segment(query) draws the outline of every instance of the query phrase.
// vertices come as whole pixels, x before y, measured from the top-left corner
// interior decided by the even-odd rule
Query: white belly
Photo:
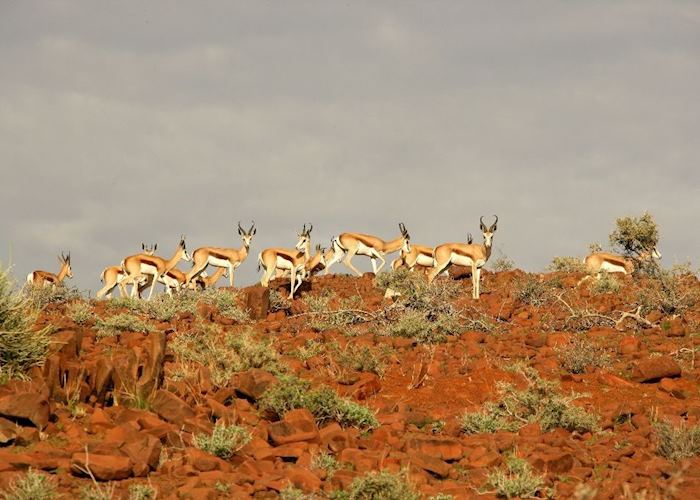
[[[417,264],[423,266],[429,267],[433,267],[434,265],[434,259],[430,256],[428,256],[424,254],[418,254],[416,261]]]
[[[170,288],[178,288],[179,284],[178,280],[166,275],[163,276],[158,278],[158,281],[166,286]]]
[[[620,273],[627,274],[627,272],[624,266],[616,265],[605,261],[601,264],[600,269],[600,271],[605,271],[609,273]]]
[[[140,270],[142,274],[157,275],[158,271],[156,267],[151,265],[142,263],[140,266]]]
[[[363,255],[371,257],[377,257],[379,254],[377,250],[372,247],[369,247],[362,243],[363,242],[358,242],[358,245],[356,254],[359,255]]]
[[[466,256],[457,254],[456,253],[452,253],[451,262],[454,264],[467,267],[471,267],[473,262],[472,259]]]
[[[209,256],[208,260],[208,264],[209,264],[216,267],[228,268],[230,264],[228,260],[224,259],[217,258],[212,256]]]
[[[278,256],[277,259],[276,264],[276,268],[282,270],[291,270],[292,268],[292,263],[288,260]]]

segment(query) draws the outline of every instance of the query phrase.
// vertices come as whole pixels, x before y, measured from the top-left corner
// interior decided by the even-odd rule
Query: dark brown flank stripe
[[[452,249],[453,252],[458,254],[459,255],[471,258],[473,254],[465,252],[462,247],[456,247]]]
[[[607,257],[603,257],[603,261],[617,265],[624,267],[628,265],[626,261],[617,258],[609,257],[605,256]]]
[[[370,242],[369,240],[361,235],[358,234],[353,236],[356,239],[365,245],[371,248],[374,248],[375,244]]]
[[[210,249],[209,252],[210,255],[216,258],[224,260],[228,260],[228,256],[227,256],[216,250],[212,249]]]

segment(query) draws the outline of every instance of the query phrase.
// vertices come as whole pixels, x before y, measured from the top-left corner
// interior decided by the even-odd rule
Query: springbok
[[[371,260],[373,271],[376,274],[381,270],[385,263],[384,256],[400,250],[407,253],[411,251],[410,236],[403,223],[399,223],[399,227],[402,235],[393,240],[386,241],[374,236],[360,233],[343,233],[333,240],[333,256],[331,260],[327,262],[325,274],[328,274],[331,266],[343,258],[343,263],[360,277],[362,275],[352,263],[352,258],[356,255],[361,255],[368,256]],[[377,258],[381,263],[377,268],[376,262]]]
[[[591,275],[595,274],[599,277],[602,272],[613,273],[632,274],[636,268],[634,260],[620,255],[604,252],[594,252],[585,257],[583,261],[587,270]],[[641,262],[661,259],[661,254],[655,246],[640,253],[639,260]]]
[[[172,257],[168,260],[154,255],[139,254],[130,256],[126,258],[122,261],[122,268],[126,275],[123,281],[124,286],[130,283],[133,283],[131,296],[135,298],[138,287],[138,282],[145,276],[151,284],[148,299],[151,299],[156,282],[174,268],[180,260],[190,261],[191,259],[186,250],[185,237],[182,236]]]
[[[259,269],[264,269],[264,274],[261,280],[261,284],[264,288],[269,286],[269,282],[272,277],[278,270],[289,271],[290,275],[290,293],[289,298],[292,299],[294,294],[302,282],[305,275],[305,265],[310,259],[310,234],[313,228],[312,224],[307,230],[305,223],[302,232],[298,234],[298,241],[294,249],[276,248],[269,248],[262,251],[258,257],[259,265]]]
[[[27,275],[27,283],[34,286],[54,286],[61,285],[65,278],[73,278],[71,263],[70,251],[67,255],[61,254],[58,259],[61,266],[57,275],[53,273],[41,270],[35,270]]]
[[[193,262],[193,267],[186,275],[186,282],[188,283],[200,274],[210,265],[217,267],[224,268],[228,271],[229,283],[232,288],[234,285],[234,272],[248,256],[250,244],[253,236],[256,232],[254,220],[250,228],[247,232],[241,225],[239,220],[238,227],[238,233],[241,237],[243,244],[239,249],[231,248],[209,247],[201,247],[196,249],[192,254]]]
[[[315,247],[316,252],[306,263],[304,267],[304,274],[301,279],[306,279],[323,270],[326,265],[326,256],[329,252],[318,243]],[[275,278],[285,277],[289,275],[289,270],[277,268]]]
[[[110,266],[102,270],[100,277],[101,282],[105,285],[96,293],[96,298],[110,298],[115,287],[119,286],[120,297],[124,297],[128,295],[126,287],[123,283],[123,279],[127,276],[120,265],[116,266]],[[157,248],[157,243],[151,247],[147,247],[142,241],[142,250],[145,255],[153,256]],[[139,298],[140,296],[140,289],[139,291]]]
[[[429,282],[433,281],[437,275],[449,268],[453,264],[471,267],[473,288],[472,295],[473,299],[478,299],[480,295],[480,275],[481,269],[486,263],[491,255],[492,245],[492,239],[497,227],[498,217],[494,215],[495,219],[494,223],[488,227],[483,223],[483,215],[480,219],[480,228],[483,234],[484,240],[484,244],[447,243],[436,247],[434,252],[435,266],[428,276]]]
[[[421,245],[411,244],[411,248],[410,252],[401,251],[399,257],[392,261],[392,269],[396,270],[402,267],[405,267],[411,271],[414,271],[417,267],[422,269],[425,272],[435,267],[435,261],[433,257],[434,249],[435,248]],[[472,244],[473,240],[471,233],[469,233],[467,239],[467,244]]]

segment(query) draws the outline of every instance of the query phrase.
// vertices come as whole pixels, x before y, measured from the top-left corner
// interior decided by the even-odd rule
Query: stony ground
[[[79,498],[95,480],[117,498],[139,498],[133,485],[147,485],[161,498],[272,498],[320,497],[351,488],[354,480],[379,469],[399,473],[424,498],[494,498],[499,491],[491,479],[515,457],[524,459],[540,482],[533,491],[536,496],[563,498],[700,498],[700,457],[665,458],[659,451],[658,421],[691,429],[700,415],[700,370],[694,359],[699,343],[700,307],[689,300],[675,311],[652,305],[637,311],[640,295],[654,288],[648,279],[627,277],[615,293],[594,293],[578,274],[528,275],[518,270],[484,274],[481,300],[472,301],[470,279],[456,281],[459,293],[449,304],[459,315],[459,329],[443,338],[387,335],[387,326],[406,313],[398,298],[386,298],[370,274],[360,278],[338,275],[315,277],[290,304],[256,286],[236,294],[254,319],[244,321],[221,314],[216,305],[198,304],[196,311],[179,312],[166,322],[106,302],[91,302],[89,312],[78,318],[71,304],[52,304],[42,313],[36,328],[52,325],[52,352],[43,367],[34,368],[28,381],[11,381],[0,388],[0,490],[31,469],[47,474],[64,498]],[[509,426],[476,433],[463,428],[463,414],[483,410],[485,402],[500,402],[508,391],[525,390],[532,381],[532,369],[561,395],[579,394],[572,404],[596,416],[595,429],[565,428],[503,410]],[[265,402],[273,387],[293,375],[310,382],[310,388],[329,387],[340,395],[369,408],[377,420],[372,424],[301,409],[277,411]],[[242,448],[222,458],[196,447],[196,435],[209,435],[221,424],[241,426],[252,436]],[[147,333],[120,329],[108,335],[99,332],[100,321],[119,314],[138,316],[150,325]],[[700,287],[695,277],[685,279],[683,293],[691,297]],[[230,360],[225,352],[237,336],[246,342]],[[216,350],[201,338],[207,334],[222,339]]]

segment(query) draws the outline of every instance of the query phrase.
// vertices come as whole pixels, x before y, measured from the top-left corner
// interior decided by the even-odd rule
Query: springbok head
[[[191,258],[187,251],[186,246],[185,239],[187,238],[183,235],[181,235],[181,237],[177,250],[179,254],[181,259],[187,262],[191,261]]]
[[[309,225],[308,230],[305,223],[302,230],[298,235],[298,241],[295,247],[299,251],[305,251],[306,247],[310,244],[310,236],[313,226],[310,222]]]
[[[247,248],[250,246],[253,235],[255,235],[257,230],[253,220],[250,229],[246,230],[242,227],[240,221],[238,223],[238,233],[241,237],[245,247]]]
[[[157,243],[153,245],[150,246],[146,246],[142,241],[142,249],[143,253],[150,256],[154,255],[156,250],[157,250]]]
[[[67,255],[62,252],[58,259],[61,264],[61,270],[67,278],[73,278],[72,270],[71,265],[71,259],[70,252],[67,253]]]
[[[480,228],[483,234],[484,240],[484,246],[490,247],[492,243],[492,238],[497,228],[498,216],[494,215],[495,220],[491,226],[486,226],[483,221],[483,216],[480,217]]]
[[[406,229],[405,225],[401,222],[399,224],[399,228],[401,232],[403,240],[403,244],[401,250],[404,252],[408,253],[411,251],[410,244],[410,235]]]

